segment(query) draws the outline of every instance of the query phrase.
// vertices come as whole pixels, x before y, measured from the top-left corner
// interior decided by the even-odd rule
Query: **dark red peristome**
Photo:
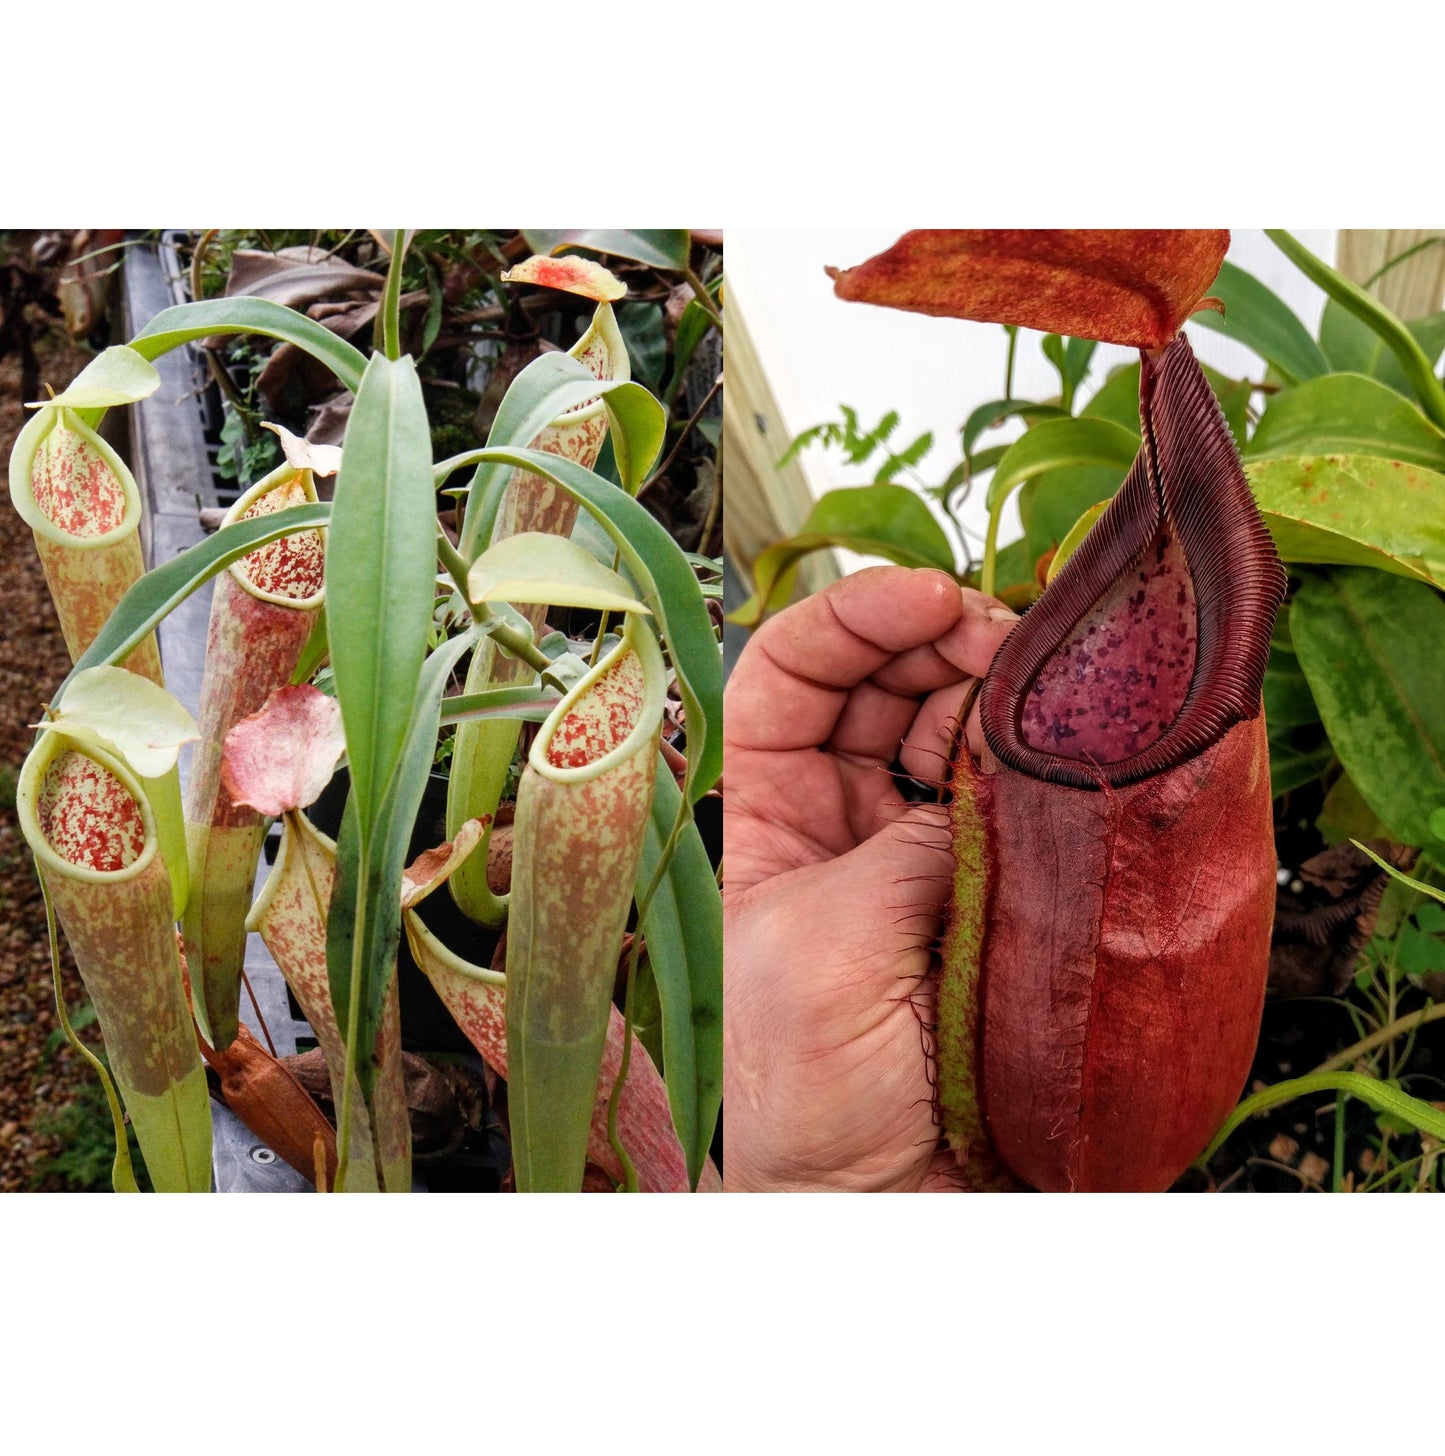
[[[1285,587],[1285,573],[1257,509],[1218,404],[1183,335],[1155,361],[1145,357],[1141,374],[1142,449],[1123,486],[1088,536],[997,654],[983,688],[979,710],[989,746],[1004,763],[1024,773],[1080,788],[1128,784],[1164,770],[1216,741],[1231,724],[1257,715],[1273,620]]]
[[[1261,688],[1272,626],[1286,580],[1209,387],[1182,336],[1142,369],[1142,450],[1126,482],[1089,536],[995,656],[980,697],[988,754],[977,768],[965,754],[955,772],[955,833],[971,855],[984,834],[983,892],[959,897],[944,959],[941,1012],[959,1003],[959,987],[978,984],[975,1043],[951,1054],[974,1068],[983,1126],[1014,1174],[1045,1190],[1163,1190],[1183,1172],[1227,1115],[1248,1073],[1264,999],[1275,887],[1275,852]]]

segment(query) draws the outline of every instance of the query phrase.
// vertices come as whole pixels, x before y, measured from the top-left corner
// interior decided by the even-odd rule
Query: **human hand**
[[[897,758],[910,776],[938,779],[968,685],[983,674],[1017,617],[1004,606],[937,571],[878,566],[845,578],[762,625],[732,674],[725,701],[725,1022],[726,1187],[731,1190],[919,1190],[957,1187],[954,1157],[940,1145],[922,1025],[933,1022],[932,956],[953,864],[946,821],[937,806],[907,804],[888,770]],[[965,732],[973,752],[983,748],[975,710]]]

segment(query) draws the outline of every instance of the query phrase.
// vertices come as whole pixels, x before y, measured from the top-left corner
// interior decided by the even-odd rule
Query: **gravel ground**
[[[28,529],[15,513],[6,492],[0,499],[0,1191],[64,1188],[65,1180],[47,1165],[61,1150],[62,1140],[47,1129],[95,1080],[94,1073],[62,1042],[47,1054],[47,1044],[57,1029],[44,910],[29,851],[20,835],[13,806],[15,778],[33,739],[32,731],[48,692],[58,684],[71,666]],[[0,460],[7,461],[16,434],[24,422],[18,369],[13,359],[0,360]],[[84,365],[88,356],[59,341],[41,355],[41,378],[59,390]],[[67,1004],[73,1017],[86,998],[66,949],[63,954]],[[82,1035],[97,1042],[93,1027]]]

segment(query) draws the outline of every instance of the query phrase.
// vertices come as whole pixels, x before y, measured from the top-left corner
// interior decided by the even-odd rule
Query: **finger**
[[[940,635],[933,645],[939,655],[951,663],[965,676],[984,677],[996,652],[1020,618],[1000,601],[968,588],[961,588],[961,614],[946,633]]]
[[[918,710],[906,733],[899,757],[904,771],[915,778],[931,783],[941,778],[948,761],[952,756],[960,715],[975,680],[966,680],[963,684],[931,693]],[[965,741],[975,757],[981,756],[984,745],[977,696],[971,704],[965,731]]]
[[[944,572],[879,566],[851,575],[766,622],[753,637],[732,674],[724,710],[725,742],[744,747],[780,751],[828,743],[853,689],[900,655],[951,632],[961,613],[961,588]],[[866,741],[866,720],[859,716],[849,725],[858,742]]]
[[[871,680],[859,684],[848,696],[839,714],[828,743],[831,750],[884,766],[891,763],[919,708],[919,696],[912,694],[904,695],[885,688]]]

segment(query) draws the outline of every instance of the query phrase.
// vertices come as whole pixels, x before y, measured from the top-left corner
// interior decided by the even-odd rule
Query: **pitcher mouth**
[[[158,838],[153,813],[141,783],[119,759],[90,744],[82,745],[56,730],[43,734],[24,765],[17,788],[17,814],[20,828],[43,871],[96,884],[118,884],[133,880],[145,871],[158,852]],[[48,811],[42,804],[53,768],[67,755],[86,761],[128,795],[136,815],[134,827],[140,831],[140,843],[128,861],[114,868],[100,869],[61,852],[55,842],[59,829],[53,805]]]
[[[1185,336],[1179,334],[1157,357],[1145,352],[1141,362],[1141,449],[1122,487],[1074,555],[997,652],[982,689],[980,711],[987,746],[1002,763],[1032,777],[1085,790],[1124,786],[1169,770],[1214,744],[1237,722],[1257,717],[1274,618],[1286,586],[1285,573],[1249,490],[1233,439]]]

